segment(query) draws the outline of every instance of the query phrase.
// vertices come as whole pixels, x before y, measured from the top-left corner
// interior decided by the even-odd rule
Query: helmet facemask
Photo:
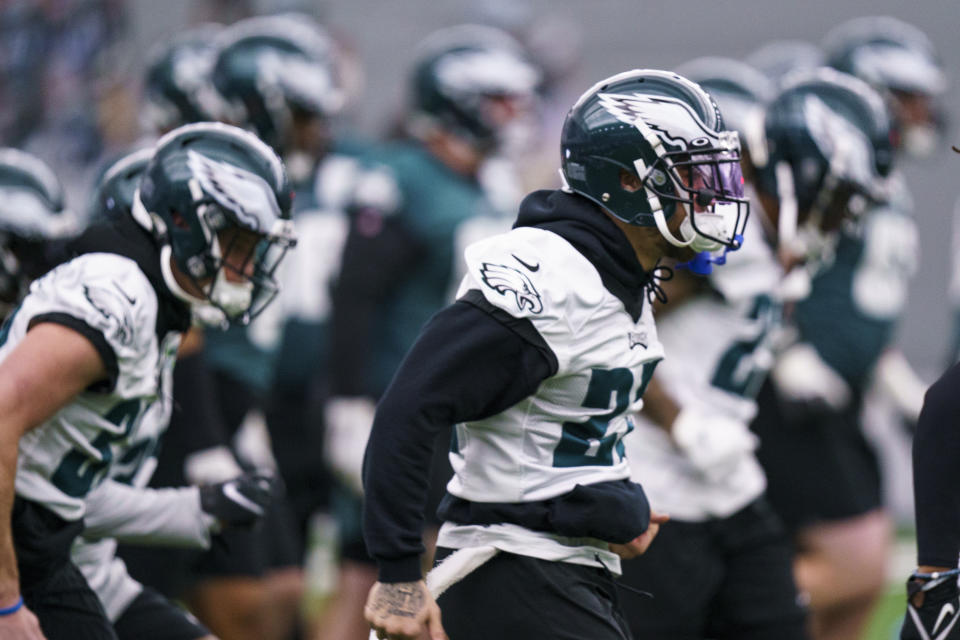
[[[716,147],[702,146],[692,153],[685,150],[662,153],[641,177],[659,229],[666,239],[675,246],[688,247],[697,252],[712,252],[739,248],[749,212],[749,201],[744,194],[744,184],[738,150],[733,145]],[[678,204],[688,213],[679,230],[680,238],[676,237],[666,226],[666,211],[673,212]],[[637,169],[641,169],[642,161],[636,161]]]
[[[202,293],[207,303],[221,313],[225,322],[247,324],[261,312],[279,292],[279,284],[275,276],[276,270],[288,250],[294,246],[292,223],[288,220],[279,219],[270,233],[262,234],[235,224],[227,212],[214,202],[198,206],[197,217],[207,241],[205,251],[187,259],[188,277]]]

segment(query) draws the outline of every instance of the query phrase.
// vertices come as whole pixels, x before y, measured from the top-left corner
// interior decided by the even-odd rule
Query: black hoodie
[[[364,536],[369,552],[378,562],[381,582],[404,582],[420,579],[421,536],[432,446],[437,433],[453,424],[482,419],[499,413],[536,392],[542,382],[557,373],[557,358],[528,319],[517,319],[488,303],[479,291],[471,291],[430,319],[400,366],[378,407],[364,462]],[[625,544],[646,530],[649,523],[649,507],[640,486],[627,480],[583,486],[557,498],[535,503],[474,503],[447,495],[437,513],[442,520],[464,524],[514,523],[532,529],[573,537],[590,537]],[[596,205],[579,196],[556,191],[537,191],[524,198],[514,227],[535,227],[561,235],[595,266],[607,291],[619,298],[636,322],[639,317],[651,276],[644,271],[625,235]]]

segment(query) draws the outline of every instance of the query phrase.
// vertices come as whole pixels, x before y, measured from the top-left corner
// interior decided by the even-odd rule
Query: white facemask
[[[221,268],[217,273],[209,297],[211,302],[222,309],[230,318],[236,318],[248,311],[252,300],[254,286],[252,282],[246,280],[242,282],[232,282],[227,279],[225,273],[225,268]]]
[[[688,247],[697,252],[715,252],[724,248],[724,244],[700,234],[694,229],[691,214],[688,214],[681,224],[678,230],[680,237],[674,236],[667,226],[666,221],[661,211],[656,211],[654,215],[657,226],[663,236],[672,244],[679,247]],[[715,204],[713,212],[697,212],[697,226],[703,234],[707,234],[716,238],[727,239],[732,239],[736,231],[738,205],[734,203],[721,202]]]
[[[939,142],[938,132],[935,126],[928,125],[912,125],[904,128],[903,133],[903,147],[908,154],[915,158],[923,158],[932,155],[936,149]]]

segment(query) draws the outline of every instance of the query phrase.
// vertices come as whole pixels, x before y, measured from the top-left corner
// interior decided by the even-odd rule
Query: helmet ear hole
[[[630,193],[634,193],[642,189],[643,185],[642,181],[636,174],[625,169],[621,169],[619,176],[620,180],[620,185],[623,190]]]
[[[188,230],[189,228],[189,224],[180,212],[176,210],[171,210],[171,220],[177,229]]]

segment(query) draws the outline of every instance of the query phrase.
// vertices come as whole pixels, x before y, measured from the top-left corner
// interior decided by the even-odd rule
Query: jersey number
[[[629,404],[630,392],[634,382],[634,377],[631,371],[625,368],[616,368],[611,370],[593,369],[582,407],[597,409],[609,408],[613,397],[614,407],[610,412],[594,416],[583,422],[564,422],[562,436],[555,450],[553,463],[555,467],[600,466],[610,466],[614,465],[613,452],[614,446],[621,459],[624,455],[624,449],[618,433],[606,434],[610,421],[624,412]],[[641,397],[655,369],[656,362],[644,363],[641,383],[637,392],[637,398]]]
[[[89,444],[99,452],[99,459],[95,459],[88,453],[74,449],[66,454],[51,477],[53,484],[65,494],[72,497],[82,497],[88,493],[96,479],[109,468],[113,458],[111,443],[128,436],[140,418],[141,412],[141,403],[139,398],[119,402],[104,418],[112,423],[123,428],[123,433],[119,435],[103,431]]]
[[[762,295],[756,298],[749,317],[754,323],[756,334],[754,338],[736,342],[724,352],[711,382],[712,386],[746,398],[754,398],[759,391],[769,366],[757,361],[760,350],[766,348],[766,342],[779,317],[779,305],[768,296]]]

